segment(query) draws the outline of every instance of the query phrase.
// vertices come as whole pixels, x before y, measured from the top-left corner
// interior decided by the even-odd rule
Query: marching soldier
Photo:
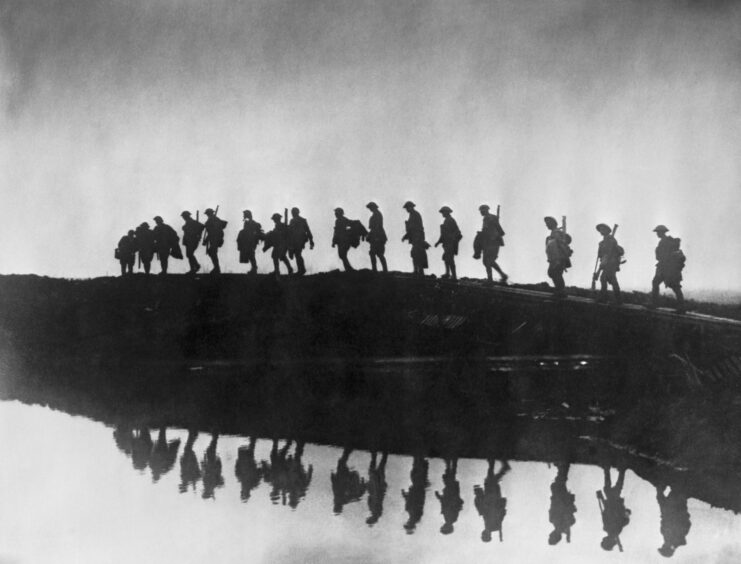
[[[445,267],[445,273],[442,278],[450,278],[454,281],[457,280],[455,257],[458,253],[459,242],[463,238],[456,221],[452,216],[452,212],[451,208],[447,206],[443,206],[439,211],[442,215],[444,220],[440,227],[440,236],[435,245],[437,248],[441,243],[443,247],[443,253],[442,257]]]
[[[195,257],[194,253],[201,241],[202,234],[205,226],[197,220],[193,219],[189,211],[182,211],[181,216],[185,222],[182,227],[183,235],[183,243],[185,247],[186,253],[190,268],[189,273],[194,274],[200,270],[200,265]]]
[[[565,282],[563,278],[563,274],[571,265],[570,257],[571,251],[569,247],[570,237],[563,230],[558,228],[558,224],[555,218],[548,216],[544,218],[545,226],[551,231],[546,240],[546,254],[549,265],[548,272],[548,276],[552,279],[554,286],[554,296],[559,297],[566,297]]]
[[[139,254],[139,259],[144,268],[146,274],[150,273],[152,259],[155,251],[154,236],[147,222],[144,222],[137,227],[135,232],[136,238],[136,243]]]
[[[603,223],[596,225],[596,230],[603,236],[603,240],[599,242],[598,251],[599,268],[593,275],[595,281],[599,279],[601,286],[600,295],[597,301],[602,302],[607,302],[607,284],[611,285],[615,295],[615,301],[618,305],[622,303],[620,287],[615,273],[620,270],[621,257],[620,248],[612,232],[612,228]]]
[[[133,274],[133,269],[137,248],[135,236],[135,232],[129,229],[128,233],[119,240],[117,248],[117,256],[119,260],[121,268],[121,275]]]
[[[237,244],[240,263],[244,264],[248,263],[252,266],[248,274],[257,274],[257,267],[255,253],[256,248],[260,241],[264,239],[264,234],[260,223],[254,221],[250,210],[243,210],[243,227],[237,237]]]
[[[314,240],[306,219],[300,216],[300,212],[299,208],[295,207],[291,211],[292,217],[288,225],[289,235],[289,244],[288,251],[290,259],[295,257],[297,269],[297,275],[302,275],[306,273],[305,265],[302,255],[303,250],[308,242],[311,250],[314,250]]]
[[[282,216],[278,213],[274,213],[271,217],[275,224],[274,229],[266,234],[265,239],[264,252],[272,248],[271,256],[274,266],[273,275],[280,276],[279,262],[283,262],[286,266],[289,274],[293,274],[293,269],[286,255],[288,250],[289,238],[288,226],[282,223]]]
[[[408,212],[409,216],[405,223],[406,232],[401,242],[408,241],[411,246],[411,256],[413,263],[414,273],[421,276],[424,276],[424,270],[428,267],[427,250],[430,246],[425,240],[425,234],[421,215],[415,209],[415,203],[408,201],[402,207]]]
[[[685,310],[684,298],[681,285],[682,277],[682,271],[685,265],[685,257],[680,248],[681,239],[666,235],[669,229],[663,225],[659,225],[653,230],[657,235],[659,242],[655,251],[657,261],[655,275],[652,281],[651,307],[656,307],[658,303],[659,290],[661,282],[674,291],[677,301],[677,311],[682,314]]]
[[[154,242],[157,255],[161,265],[161,270],[160,274],[167,274],[168,266],[168,260],[170,255],[176,258],[183,258],[179,248],[179,237],[173,228],[169,225],[165,224],[161,216],[155,216],[154,220],[156,224],[153,230]]]
[[[350,220],[344,216],[344,210],[338,207],[334,211],[336,219],[333,233],[332,248],[337,247],[338,251],[338,255],[342,262],[345,271],[353,271],[354,269],[349,262],[347,254],[351,245],[352,234],[351,233],[352,226]]]
[[[483,218],[482,228],[477,234],[474,244],[474,259],[478,259],[483,255],[482,260],[486,270],[487,278],[489,282],[493,281],[492,269],[496,270],[500,276],[500,281],[505,285],[508,279],[507,274],[502,271],[497,262],[500,247],[504,245],[503,237],[505,233],[500,224],[498,216],[489,213],[490,207],[484,204],[479,207],[480,214]]]
[[[377,260],[380,261],[383,272],[387,272],[387,263],[385,257],[385,247],[387,240],[387,236],[383,226],[383,216],[375,202],[369,202],[366,206],[371,212],[368,231],[367,240],[370,246],[369,251],[372,269],[375,273],[377,270]]]
[[[224,232],[227,222],[219,218],[213,209],[208,208],[204,212],[208,218],[204,225],[206,234],[203,240],[203,245],[206,246],[206,253],[211,259],[213,266],[211,274],[221,274],[218,253],[218,249],[223,245],[224,239]]]

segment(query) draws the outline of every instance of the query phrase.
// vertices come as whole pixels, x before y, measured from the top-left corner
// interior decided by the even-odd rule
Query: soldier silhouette
[[[385,254],[385,248],[387,240],[387,236],[383,224],[383,216],[380,211],[378,205],[374,202],[370,202],[365,206],[372,212],[369,221],[367,240],[369,244],[369,253],[371,262],[372,270],[377,273],[377,261],[380,262],[383,272],[388,272]]]
[[[155,251],[154,236],[147,222],[144,222],[135,229],[137,251],[139,252],[139,259],[143,267],[146,274],[150,273],[152,259]]]
[[[293,269],[287,257],[289,242],[289,229],[282,221],[282,216],[278,213],[274,213],[271,217],[274,223],[274,228],[265,235],[264,252],[272,248],[271,256],[274,267],[273,273],[276,277],[280,275],[279,262],[285,263],[289,275],[293,273]]]
[[[367,490],[367,482],[361,477],[357,471],[351,470],[348,466],[348,460],[352,450],[351,448],[344,448],[341,456],[338,460],[336,472],[331,473],[331,481],[333,494],[334,514],[339,515],[346,504],[360,500]]]
[[[498,216],[490,213],[490,206],[483,204],[479,207],[479,211],[483,219],[481,230],[478,232],[474,241],[474,260],[483,256],[482,260],[485,267],[488,282],[493,282],[493,276],[492,269],[496,270],[500,277],[500,281],[506,285],[508,278],[507,274],[502,271],[497,262],[500,248],[504,245],[503,237],[505,233],[500,224]]]
[[[441,527],[440,532],[445,535],[450,534],[454,531],[454,525],[458,518],[464,503],[460,495],[460,484],[456,477],[457,471],[457,459],[445,459],[445,471],[443,475],[443,489],[442,494],[436,491],[435,494],[441,505],[441,513],[444,519],[444,523]]]
[[[545,225],[550,231],[545,244],[547,260],[549,264],[548,275],[552,280],[554,285],[554,297],[566,297],[565,282],[563,276],[565,270],[571,266],[570,256],[571,252],[569,246],[571,238],[563,230],[558,228],[558,224],[555,218],[548,216],[544,218]]]
[[[216,488],[221,488],[224,484],[224,479],[222,473],[222,463],[220,457],[217,455],[216,450],[218,439],[218,434],[214,433],[204,455],[201,465],[201,469],[203,484],[202,499],[214,499]]]
[[[426,488],[429,487],[428,474],[429,463],[422,455],[415,455],[413,461],[411,472],[410,471],[411,485],[407,491],[402,490],[402,495],[405,501],[405,509],[408,514],[407,522],[403,525],[408,535],[414,533],[416,527],[423,515],[426,492]]]
[[[670,488],[669,495],[665,494],[666,486],[656,487],[657,493],[657,500],[660,506],[661,520],[660,530],[665,542],[657,551],[663,556],[671,557],[678,547],[686,545],[686,538],[691,526],[691,520],[687,505],[688,497],[673,487]]]
[[[288,248],[289,258],[295,258],[297,269],[297,275],[304,275],[306,271],[304,260],[302,254],[307,243],[309,243],[310,249],[314,249],[314,240],[306,219],[300,216],[300,209],[294,206],[291,211],[292,217],[288,225],[289,237],[289,241]]]
[[[599,278],[601,286],[598,302],[607,302],[607,287],[609,283],[613,287],[616,305],[622,303],[620,287],[616,275],[620,268],[621,259],[622,255],[620,251],[621,249],[612,233],[612,229],[604,223],[600,223],[595,228],[603,237],[598,246],[598,254],[599,266],[598,271],[594,273],[594,278],[595,282]]]
[[[179,487],[180,493],[185,493],[191,486],[195,492],[197,482],[201,479],[201,472],[197,458],[193,450],[193,446],[198,436],[198,432],[194,430],[190,430],[184,448],[180,461],[180,473],[181,481]]]
[[[212,261],[213,267],[210,274],[221,274],[218,250],[223,244],[224,240],[224,232],[227,222],[219,218],[216,211],[211,208],[207,208],[204,213],[208,218],[204,225],[206,234],[203,239],[203,245],[206,246],[206,253]]]
[[[200,270],[200,265],[195,256],[195,251],[199,246],[203,232],[205,226],[197,220],[193,219],[190,212],[186,210],[181,213],[184,223],[182,228],[183,234],[183,244],[186,250],[186,254],[189,264],[189,273],[194,274]]]
[[[571,528],[575,523],[575,515],[576,510],[574,494],[567,489],[567,483],[570,464],[566,463],[556,463],[557,474],[551,486],[551,502],[549,512],[549,519],[554,528],[549,535],[548,542],[551,546],[558,544],[565,534],[568,543],[570,540]]]
[[[135,262],[137,247],[134,229],[130,231],[120,239],[117,246],[117,256],[119,260],[121,269],[121,275],[133,274],[133,269]]]
[[[354,269],[351,265],[348,259],[348,252],[352,244],[352,221],[345,217],[343,209],[338,207],[333,211],[336,217],[333,234],[332,247],[337,247],[338,255],[342,262],[345,271],[353,271]]]
[[[616,545],[621,553],[623,550],[619,536],[624,528],[629,522],[631,511],[625,507],[625,500],[621,495],[624,483],[626,468],[619,469],[617,483],[612,487],[609,466],[604,466],[603,470],[604,476],[604,486],[602,491],[596,491],[603,522],[603,528],[607,535],[601,540],[601,546],[604,550],[611,551]]]
[[[488,459],[488,466],[483,488],[478,485],[474,487],[474,504],[479,514],[484,520],[484,528],[481,534],[482,542],[490,542],[494,531],[499,531],[500,542],[503,538],[503,520],[506,514],[507,499],[502,496],[500,482],[503,476],[511,469],[507,461],[503,461],[499,471],[494,474],[495,459]]]
[[[162,476],[170,471],[174,466],[181,441],[177,439],[170,441],[167,440],[165,426],[159,429],[158,437],[153,447],[149,465],[152,473],[152,480],[156,483]]]
[[[655,252],[657,262],[655,274],[652,282],[651,307],[657,307],[660,287],[662,282],[675,293],[677,301],[677,311],[682,314],[686,311],[681,283],[682,279],[682,273],[685,263],[685,257],[680,248],[681,239],[666,235],[669,229],[663,225],[659,225],[654,229],[659,239]]]
[[[155,216],[154,220],[156,224],[153,230],[154,242],[157,255],[161,266],[161,270],[160,274],[167,274],[169,257],[172,255],[175,258],[182,258],[182,254],[179,247],[179,237],[173,228],[169,225],[165,224],[161,216]]]
[[[240,263],[244,264],[248,263],[252,266],[248,274],[257,274],[257,266],[255,253],[258,243],[265,238],[261,224],[255,221],[250,210],[243,210],[243,226],[237,237],[237,244]]]
[[[378,522],[383,512],[383,504],[388,485],[385,478],[385,470],[388,456],[386,452],[382,453],[381,459],[380,463],[377,463],[377,454],[374,450],[371,454],[371,459],[368,474],[367,488],[368,492],[368,497],[367,501],[370,514],[365,523],[371,526]]]
[[[251,437],[248,445],[239,447],[237,459],[235,466],[235,474],[241,485],[240,497],[242,502],[248,501],[252,492],[259,484],[262,478],[262,470],[258,466],[255,459],[255,451],[256,441],[255,437]]]
[[[408,241],[411,246],[411,256],[413,263],[414,274],[424,276],[424,271],[428,266],[427,249],[431,246],[426,242],[422,216],[416,211],[414,202],[408,201],[402,206],[408,213],[408,218],[405,222],[405,233],[401,242]]]
[[[457,280],[455,257],[458,253],[460,240],[462,239],[462,235],[456,221],[452,216],[452,209],[447,206],[443,206],[439,211],[442,215],[444,220],[440,227],[440,236],[434,247],[437,247],[442,244],[443,248],[443,253],[442,257],[445,267],[445,273],[442,278],[450,278],[453,280]]]

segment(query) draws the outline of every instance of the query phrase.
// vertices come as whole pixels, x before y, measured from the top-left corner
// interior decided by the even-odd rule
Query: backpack
[[[364,225],[358,220],[350,220],[348,231],[348,241],[353,248],[357,248],[359,245],[361,240],[364,240],[368,233]]]

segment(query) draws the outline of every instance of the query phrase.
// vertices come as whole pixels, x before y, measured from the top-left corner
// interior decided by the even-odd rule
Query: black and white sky
[[[626,287],[645,288],[653,275],[654,225],[664,222],[682,241],[688,260],[685,278],[687,289],[740,289],[741,238],[734,234],[741,205],[741,3],[652,0],[199,0],[1,0],[0,7],[0,193],[4,218],[0,225],[0,272],[86,277],[118,272],[112,248],[128,229],[159,214],[179,230],[181,210],[220,206],[220,216],[229,221],[223,253],[226,270],[241,271],[234,242],[245,208],[268,228],[271,213],[298,205],[315,232],[318,247],[307,256],[311,271],[335,269],[340,264],[330,245],[334,206],[343,206],[349,217],[367,220],[366,202],[377,201],[385,215],[391,268],[411,270],[408,247],[402,243],[405,200],[416,201],[432,244],[437,239],[441,205],[450,205],[465,235],[459,260],[462,275],[482,276],[469,247],[480,224],[479,203],[500,204],[507,237],[500,264],[519,282],[545,280],[543,215],[567,216],[576,255],[566,283],[588,285],[598,240],[595,223],[620,224],[618,235],[629,259],[620,275]],[[362,248],[350,254],[357,267],[368,267],[367,250]],[[430,254],[431,272],[443,272],[438,251]]]

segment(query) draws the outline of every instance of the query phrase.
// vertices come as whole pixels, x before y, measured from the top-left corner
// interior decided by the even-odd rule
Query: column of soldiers
[[[250,264],[249,274],[257,274],[256,249],[262,241],[264,253],[271,249],[274,275],[279,275],[282,263],[289,275],[294,273],[291,261],[295,261],[295,274],[304,275],[306,271],[303,253],[307,245],[314,250],[314,238],[306,219],[301,216],[299,208],[293,207],[290,222],[287,210],[272,215],[273,229],[266,233],[248,209],[243,211],[243,225],[236,239],[240,263]],[[145,222],[122,237],[114,254],[121,264],[121,275],[132,274],[138,253],[139,268],[149,275],[153,258],[158,257],[162,274],[167,274],[169,257],[182,259],[179,235],[157,215],[154,230]],[[372,271],[388,271],[385,251],[388,240],[381,211],[375,202],[369,202],[366,207],[371,213],[367,228],[360,221],[347,218],[342,208],[336,208],[332,242],[345,271],[354,271],[349,259],[349,252],[363,241],[368,243]],[[224,231],[228,223],[218,217],[218,207],[205,209],[206,220],[203,224],[188,211],[181,212],[183,240],[189,265],[189,274],[196,274],[202,268],[195,256],[196,250],[201,243],[212,263],[211,274],[220,274],[219,249],[224,245]],[[681,286],[685,257],[680,248],[680,239],[667,236],[667,226],[658,225],[654,230],[659,239],[656,254],[657,265],[652,287],[650,307],[656,307],[661,283],[673,290],[677,299],[678,311],[684,311],[684,299]],[[616,227],[601,223],[595,227],[602,237],[599,246],[591,290],[596,291],[596,282],[600,283],[598,302],[608,302],[608,286],[612,287],[615,304],[623,303],[617,273],[624,262],[624,251],[615,238]],[[508,276],[497,263],[505,234],[501,225],[499,210],[494,215],[487,204],[479,206],[482,224],[473,241],[474,259],[483,261],[488,283],[493,283],[493,271],[498,274],[500,283],[507,284]],[[565,216],[560,226],[554,217],[548,216],[543,219],[548,232],[545,241],[545,252],[548,265],[547,273],[553,284],[553,297],[566,297],[564,274],[571,266],[571,237],[566,230]],[[426,239],[422,217],[411,200],[402,205],[408,214],[402,241],[409,243],[414,275],[423,276],[429,266],[427,251],[431,246]],[[443,206],[439,211],[443,218],[436,246],[443,246],[444,279],[457,280],[456,258],[463,236],[449,206]]]

